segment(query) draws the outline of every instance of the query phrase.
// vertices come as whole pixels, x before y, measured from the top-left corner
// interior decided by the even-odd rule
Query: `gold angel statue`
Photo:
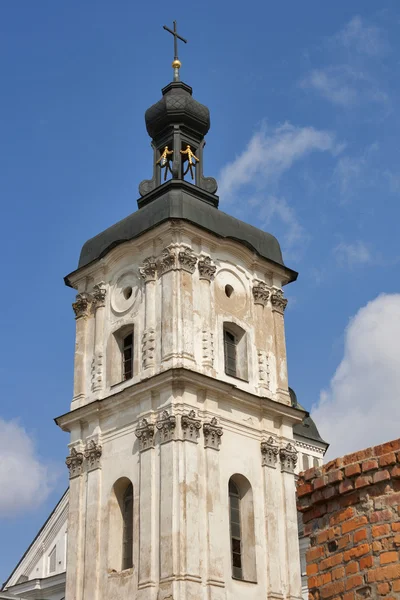
[[[199,162],[199,158],[197,158],[191,149],[190,145],[188,144],[187,143],[186,149],[179,152],[183,155],[187,155],[187,167],[183,174],[185,176],[189,171],[190,169],[191,178],[194,179],[193,166],[196,166],[196,162]]]
[[[170,164],[171,159],[169,157],[172,153],[173,155],[173,150],[169,150],[168,146],[165,146],[163,151],[160,157],[156,162],[156,164],[160,164],[160,168],[165,169],[164,176],[164,181],[166,181],[168,171],[172,176],[172,172]]]

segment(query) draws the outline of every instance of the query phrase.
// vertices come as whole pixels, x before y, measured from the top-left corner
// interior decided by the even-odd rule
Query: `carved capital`
[[[292,444],[288,443],[285,447],[280,449],[281,471],[289,473],[294,473],[295,468],[297,463],[297,452],[295,448]]]
[[[283,291],[279,289],[274,289],[271,294],[271,302],[273,310],[275,310],[280,313],[283,314],[287,305],[288,301],[288,300],[284,298]]]
[[[92,297],[84,291],[83,293],[77,294],[75,302],[72,305],[75,315],[76,319],[83,317],[87,317],[90,312],[92,301]]]
[[[169,246],[163,250],[161,258],[159,262],[159,270],[161,275],[175,268],[176,264],[176,255],[174,250],[172,246]]]
[[[221,438],[223,434],[222,426],[218,425],[217,418],[213,417],[210,422],[206,422],[203,424],[204,444],[204,448],[212,448],[218,450],[221,443]]]
[[[157,267],[155,258],[152,256],[145,259],[143,263],[142,267],[139,268],[139,272],[141,276],[145,281],[146,283],[152,281],[156,280],[156,275]]]
[[[209,256],[202,256],[199,260],[198,265],[199,275],[199,279],[203,279],[211,282],[213,279],[217,268]]]
[[[92,470],[100,467],[100,460],[102,453],[102,447],[93,440],[88,442],[84,451],[84,456],[87,461],[87,466],[88,470]]]
[[[105,306],[106,290],[104,286],[104,282],[100,282],[100,283],[95,285],[93,289],[92,295],[94,300],[94,303],[96,308],[103,307]]]
[[[279,448],[272,437],[271,435],[267,441],[261,442],[262,466],[266,466],[276,468],[277,459],[279,452]]]
[[[70,455],[66,458],[65,462],[69,470],[69,478],[71,479],[81,475],[82,473],[82,466],[84,457],[82,452],[78,452],[75,447],[70,450]]]
[[[267,304],[268,299],[270,295],[270,291],[266,283],[258,280],[254,284],[252,290],[253,294],[254,304],[259,304],[263,306]]]
[[[189,247],[185,247],[184,249],[179,251],[178,256],[178,261],[181,268],[186,271],[190,273],[194,273],[196,264],[197,262],[197,258],[193,252]]]
[[[182,415],[181,420],[181,425],[184,439],[187,440],[192,441],[196,443],[200,435],[201,423],[200,419],[196,419],[196,414],[194,410],[191,410],[188,414]]]
[[[139,424],[135,432],[135,434],[139,441],[139,446],[141,452],[150,448],[154,448],[155,428],[153,424],[148,422],[147,419],[144,418]]]
[[[160,433],[160,439],[161,443],[168,442],[175,439],[176,421],[176,417],[173,415],[169,415],[168,411],[163,411],[160,418],[156,423],[156,426]]]

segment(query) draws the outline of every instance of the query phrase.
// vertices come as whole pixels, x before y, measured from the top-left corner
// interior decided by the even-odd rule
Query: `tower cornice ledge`
[[[176,384],[183,385],[188,390],[202,389],[214,396],[224,396],[229,397],[231,401],[235,401],[257,408],[273,417],[279,417],[291,425],[301,423],[307,412],[304,410],[287,405],[264,396],[260,396],[243,391],[231,384],[185,368],[172,368],[150,378],[111,394],[102,399],[96,400],[55,418],[55,422],[63,431],[69,431],[76,424],[88,418],[106,416],[109,412],[114,413],[125,405],[131,404],[144,395],[151,392],[155,393],[164,391],[166,384]]]

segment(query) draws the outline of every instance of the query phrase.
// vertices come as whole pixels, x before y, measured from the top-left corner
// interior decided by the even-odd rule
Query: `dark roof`
[[[306,415],[301,423],[293,426],[293,432],[297,435],[310,440],[317,441],[324,444],[328,447],[329,444],[322,439],[315,423],[307,411],[306,410]],[[289,392],[291,400],[292,406],[305,410],[303,406],[298,402],[297,397],[293,389],[289,387]]]
[[[297,278],[297,273],[284,265],[280,246],[276,238],[272,235],[237,219],[219,210],[213,205],[215,196],[186,181],[176,180],[170,180],[146,195],[146,204],[137,211],[86,242],[83,247],[80,256],[78,270],[105,255],[114,247],[126,241],[134,239],[163,222],[172,219],[183,219],[220,237],[233,239],[253,250],[260,256],[285,268],[291,282]],[[67,276],[65,280],[67,285],[71,285]]]

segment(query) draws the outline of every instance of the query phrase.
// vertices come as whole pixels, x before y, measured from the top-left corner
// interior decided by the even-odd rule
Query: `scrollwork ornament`
[[[196,414],[194,410],[191,410],[188,414],[182,415],[181,420],[181,426],[183,434],[183,439],[197,443],[197,441],[200,435],[201,423],[200,419],[196,418]]]
[[[150,423],[147,419],[143,418],[136,429],[135,434],[139,441],[139,445],[140,451],[143,451],[154,447],[155,429],[154,424]]]
[[[163,250],[161,258],[159,262],[159,266],[160,274],[162,275],[167,272],[175,268],[176,264],[176,256],[174,250],[171,246],[169,246]]]
[[[160,433],[160,439],[161,443],[169,442],[175,438],[176,422],[176,417],[173,415],[169,415],[168,411],[163,411],[160,419],[156,422],[156,426]]]
[[[267,441],[261,442],[262,466],[267,466],[272,468],[276,468],[277,459],[279,452],[279,448],[272,437],[271,435]]]
[[[102,453],[102,447],[93,440],[88,442],[88,443],[84,451],[84,456],[87,461],[87,466],[88,470],[92,470],[100,467],[100,460]]]
[[[195,255],[189,247],[185,247],[183,250],[179,251],[178,256],[179,265],[180,265],[182,269],[192,274],[195,269],[197,261],[197,257]]]
[[[199,275],[199,279],[206,280],[210,282],[213,280],[217,268],[214,264],[209,256],[202,256],[199,260],[198,265]]]
[[[298,454],[294,446],[290,443],[288,443],[285,448],[281,448],[279,453],[281,462],[281,468],[282,472],[294,473],[295,468],[297,463]]]
[[[104,286],[104,282],[100,282],[100,283],[95,285],[93,289],[92,295],[95,303],[96,308],[103,307],[105,306],[106,290]]]
[[[282,314],[284,313],[286,306],[287,306],[288,300],[284,298],[283,291],[279,289],[274,289],[274,290],[271,295],[271,300],[272,308],[278,312]]]
[[[254,285],[252,290],[253,294],[254,304],[259,304],[263,306],[267,304],[270,293],[270,291],[266,283],[261,281],[256,281]]]
[[[221,438],[223,434],[222,427],[218,423],[217,418],[213,417],[210,422],[206,422],[203,424],[204,444],[204,448],[212,448],[218,450],[221,443]]]
[[[82,466],[84,458],[83,453],[76,450],[76,448],[71,448],[70,455],[66,458],[65,462],[69,470],[69,478],[71,479],[81,475],[82,473]]]
[[[156,261],[155,257],[152,256],[147,258],[143,261],[143,265],[139,268],[139,272],[141,276],[145,281],[146,283],[151,281],[155,281],[157,268]]]
[[[89,315],[92,302],[92,298],[86,291],[81,293],[77,294],[75,302],[72,305],[75,315],[76,319],[82,317],[86,317]]]

